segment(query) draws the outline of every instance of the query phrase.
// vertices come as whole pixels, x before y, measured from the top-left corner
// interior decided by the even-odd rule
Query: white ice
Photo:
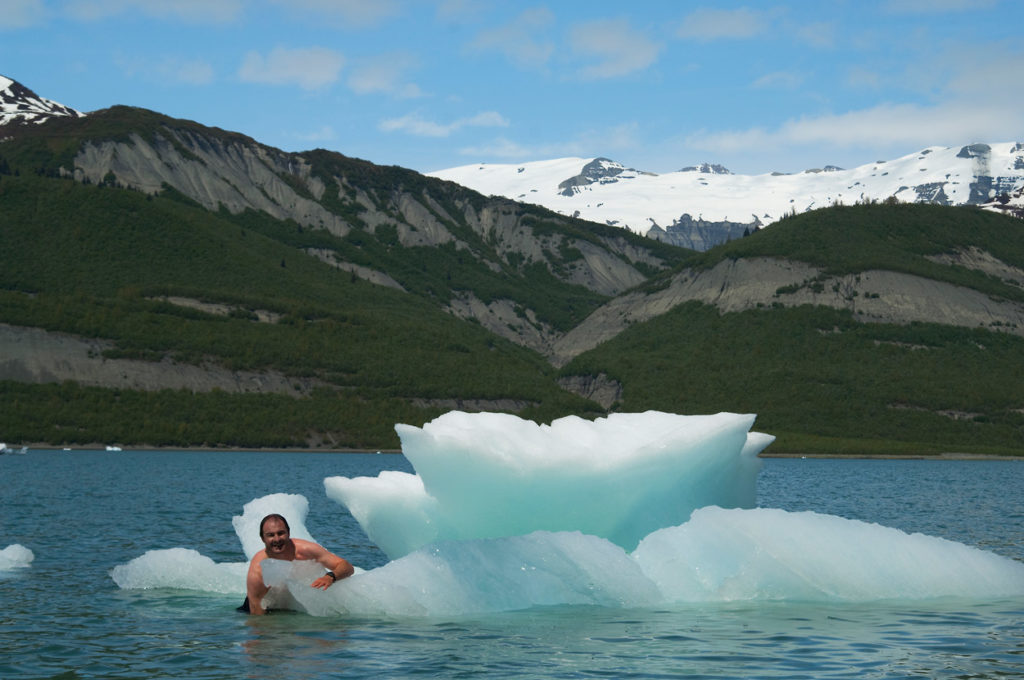
[[[979,599],[1024,596],[1024,563],[947,540],[823,514],[753,508],[759,460],[756,456],[773,438],[749,431],[754,417],[729,414],[693,418],[660,413],[622,414],[592,422],[570,417],[543,427],[508,415],[451,413],[420,428],[397,426],[405,452],[417,474],[386,472],[375,478],[324,480],[328,495],[345,503],[370,536],[394,558],[387,565],[357,574],[321,592],[308,585],[323,572],[317,564],[264,561],[265,580],[272,586],[268,604],[318,615],[438,616],[503,611],[562,604],[632,607],[665,606],[678,603],[745,601],[860,602],[882,600],[923,600],[948,597]],[[243,594],[245,563],[218,564],[194,551],[179,548],[150,552],[111,572],[120,588],[180,588]],[[304,524],[309,503],[302,496],[276,494],[251,501],[233,523],[247,557],[259,549],[257,522],[270,511],[286,516],[295,536],[310,538]]]
[[[29,567],[34,559],[34,555],[31,550],[19,544],[11,544],[0,551],[0,572],[8,571],[18,569]]]

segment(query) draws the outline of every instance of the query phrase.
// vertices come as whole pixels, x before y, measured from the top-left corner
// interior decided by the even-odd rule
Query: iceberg
[[[31,550],[19,544],[11,544],[0,551],[0,572],[29,567],[34,559],[35,556]]]
[[[756,479],[762,463],[757,456],[775,437],[750,431],[756,416],[727,413],[705,416],[683,416],[658,412],[620,413],[592,421],[572,416],[541,424],[500,413],[467,413],[450,412],[420,427],[396,425],[404,454],[417,473],[384,472],[375,478],[330,477],[324,481],[327,496],[345,505],[374,543],[393,559],[438,541],[523,535],[535,531],[577,531],[601,537],[631,551],[650,531],[683,523],[694,509],[707,506],[752,507],[756,504]]]
[[[753,415],[682,416],[662,413],[616,414],[592,422],[570,416],[542,426],[507,414],[451,412],[420,427],[395,426],[415,474],[387,470],[372,478],[327,477],[323,482],[328,496],[346,506],[370,537],[391,559],[386,565],[354,575],[320,592],[309,585],[323,570],[316,563],[264,561],[269,605],[319,615],[444,616],[509,611],[539,606],[580,605],[630,608],[741,601],[855,602],[949,598],[987,599],[1024,596],[1024,563],[952,541],[830,515],[756,507],[756,481],[761,465],[758,455],[774,438],[751,430]],[[151,551],[111,571],[121,588],[180,588],[243,594],[246,562],[218,564],[190,549]],[[304,526],[309,503],[303,496],[280,493],[252,500],[232,522],[247,559],[260,549],[257,524],[269,512],[286,516],[294,536],[314,540]]]

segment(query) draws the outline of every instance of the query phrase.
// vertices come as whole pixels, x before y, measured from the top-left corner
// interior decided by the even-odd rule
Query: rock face
[[[654,293],[634,292],[619,296],[597,310],[582,323],[554,343],[550,361],[561,367],[577,355],[611,339],[631,325],[652,319],[687,301],[697,301],[716,306],[723,313],[772,306],[820,305],[849,310],[861,321],[904,324],[917,321],[973,328],[982,327],[1024,336],[1024,304],[1006,300],[994,300],[985,293],[943,282],[899,272],[873,270],[845,276],[826,276],[820,269],[802,263],[776,258],[750,258],[723,261],[711,269],[699,271],[684,269],[672,278],[670,285]],[[977,269],[1024,288],[1024,272],[984,252],[972,249],[941,259],[943,264]]]
[[[626,170],[621,164],[606,158],[597,158],[585,165],[579,175],[566,179],[559,184],[558,188],[563,196],[573,196],[576,192],[577,187],[583,187],[600,182],[614,182],[616,177]]]
[[[99,184],[112,176],[116,183],[154,195],[169,185],[208,209],[216,211],[222,207],[235,214],[250,209],[264,212],[278,219],[292,219],[304,226],[326,229],[342,237],[351,229],[346,221],[329,211],[314,199],[325,191],[323,182],[311,176],[311,167],[300,158],[253,143],[206,136],[165,127],[150,140],[134,133],[127,142],[109,141],[85,144],[74,160],[73,176],[78,180]],[[301,196],[285,177],[293,178],[309,193]]]
[[[684,214],[664,230],[655,223],[646,234],[650,238],[692,250],[705,251],[717,245],[749,235],[762,227],[761,221],[753,214],[749,223],[735,222],[726,220],[714,221],[693,218],[688,214]]]
[[[231,393],[274,393],[298,396],[309,393],[318,382],[312,380],[291,378],[276,372],[231,371],[212,364],[200,366],[164,360],[160,362],[104,358],[103,352],[111,348],[113,343],[0,323],[0,379],[31,383],[57,383],[72,381],[88,386],[141,390],[180,389],[198,393],[219,390]]]
[[[480,236],[492,242],[502,257],[523,257],[528,262],[545,262],[558,277],[605,295],[613,295],[646,279],[633,265],[634,260],[656,268],[663,266],[656,258],[624,241],[567,239],[560,234],[538,235],[517,204],[497,198],[481,205],[466,199],[442,200],[443,182],[415,191],[396,184],[385,197],[370,194],[354,174],[343,171],[326,176],[306,155],[281,152],[242,137],[204,134],[167,124],[149,139],[134,133],[127,141],[87,142],[74,159],[73,177],[80,181],[107,182],[153,194],[171,187],[211,210],[227,209],[235,214],[248,210],[262,211],[279,219],[291,219],[304,227],[323,229],[342,237],[356,227],[373,231],[383,226],[394,227],[404,247],[435,246],[452,242],[469,253],[473,250],[444,223],[465,222]],[[350,263],[332,263],[376,283],[395,284],[387,276]],[[552,254],[568,248],[583,255],[570,263],[553,262]],[[351,208],[345,216],[327,208],[325,195]],[[450,215],[442,205],[454,205],[461,212]]]
[[[705,162],[697,166],[688,166],[680,169],[680,172],[697,172],[707,174],[712,174],[729,175],[733,173],[723,165]]]

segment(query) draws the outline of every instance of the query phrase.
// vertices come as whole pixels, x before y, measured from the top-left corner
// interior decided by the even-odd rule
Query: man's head
[[[290,536],[290,528],[285,518],[278,514],[270,514],[263,518],[260,524],[260,536],[266,548],[266,552],[269,557],[286,557],[292,547]]]
[[[265,525],[269,520],[274,519],[278,520],[283,523],[286,530],[290,532],[290,528],[287,521],[284,516],[276,513],[271,513],[273,514],[269,514],[262,519],[259,528],[261,537],[262,537],[264,530]]]

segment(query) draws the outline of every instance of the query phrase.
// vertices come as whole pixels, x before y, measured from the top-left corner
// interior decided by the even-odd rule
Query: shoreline
[[[163,452],[188,452],[209,453],[246,452],[300,453],[361,454],[402,454],[401,449],[380,449],[285,447],[189,447],[116,444],[124,451]],[[91,444],[64,446],[41,443],[27,444],[29,451],[54,451],[61,452],[92,451],[107,452],[105,444]],[[114,453],[119,451],[110,451]]]
[[[1024,454],[1020,455],[979,454],[964,452],[946,452],[935,454],[926,454],[818,453],[762,452],[757,456],[762,459],[776,458],[781,459],[840,459],[863,460],[919,460],[980,461],[993,460],[1024,461]],[[344,454],[403,454],[401,449],[314,448],[308,447],[187,447],[132,445],[125,445],[121,447],[124,451],[217,453],[236,452],[309,453]],[[77,445],[66,447],[43,443],[28,444],[29,451],[66,451],[70,453],[77,451],[95,451],[106,452],[106,445],[100,444]]]
[[[885,460],[945,460],[954,461],[977,460],[1024,460],[1024,455],[1018,455],[978,454],[962,452],[946,452],[935,454],[870,454],[866,453],[836,454],[790,453],[782,453],[778,452],[768,453],[763,452],[757,457],[762,458],[832,459],[849,459],[868,460],[872,459]]]

